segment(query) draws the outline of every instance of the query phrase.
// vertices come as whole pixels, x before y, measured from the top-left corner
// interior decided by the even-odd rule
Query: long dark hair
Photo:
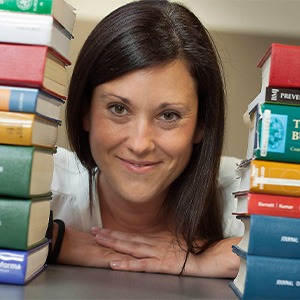
[[[170,192],[165,204],[175,225],[176,234],[184,237],[188,248],[186,253],[200,253],[219,240],[223,238],[221,201],[217,191],[217,182],[220,159],[222,151],[224,130],[224,84],[219,56],[210,35],[202,24],[192,12],[182,5],[165,1],[142,0],[132,2],[119,8],[103,19],[94,29],[87,39],[80,52],[71,79],[66,109],[66,124],[70,145],[89,172],[91,179],[97,167],[91,154],[88,134],[83,128],[83,117],[90,107],[92,91],[95,87],[134,70],[165,64],[179,58],[186,62],[190,72],[198,86],[198,120],[205,128],[203,140],[193,148],[191,159],[183,173],[176,180],[171,187]],[[203,240],[203,244],[197,244],[197,239]]]

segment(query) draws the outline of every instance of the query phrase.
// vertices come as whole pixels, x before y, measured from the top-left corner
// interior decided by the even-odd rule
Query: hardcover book
[[[292,45],[287,45],[275,43],[272,43],[267,51],[258,63],[257,67],[261,68],[262,76],[262,89],[268,86],[275,87],[296,88],[300,88],[300,46]]]
[[[238,298],[243,299],[299,299],[300,291],[299,279],[300,261],[299,259],[266,256],[248,255],[233,246],[233,251],[240,257],[241,262],[238,274],[234,280],[229,283],[230,286],[236,294]]]
[[[296,163],[300,163],[300,106],[281,105],[266,103],[259,103],[244,115],[244,121],[248,116],[248,121],[244,122],[251,125],[247,127],[249,128],[248,139],[247,158]]]
[[[0,111],[0,139],[2,144],[18,145],[31,146],[39,146],[51,148],[54,148],[56,145],[58,134],[58,127],[60,123],[56,122],[56,121],[40,117],[34,114]]]
[[[275,216],[257,215],[254,214],[250,215],[237,216],[237,218],[241,219],[245,226],[245,231],[242,239],[235,247],[240,250],[244,251],[248,255],[257,255],[279,257],[293,258],[300,259],[300,218],[279,217]]]
[[[246,111],[247,115],[251,115],[252,111],[256,108],[258,104],[268,103],[270,104],[287,105],[291,105],[300,106],[300,87],[299,89],[295,89],[276,87],[266,87],[266,88],[260,91],[260,92],[249,104]]]
[[[23,87],[40,88],[60,98],[66,99],[67,73],[67,67],[71,63],[47,46],[0,43],[0,84]]]
[[[54,19],[52,16],[44,15],[20,13],[5,11],[0,11],[0,41],[7,43],[27,44],[36,45],[42,45],[49,46],[61,55],[67,59],[69,55],[70,43],[73,36],[58,23]]]
[[[41,0],[29,1],[7,0],[0,0],[0,10],[4,10],[18,12],[26,13],[47,15],[51,15],[67,30],[72,34],[74,27],[76,16],[76,10],[69,4],[63,0]]]
[[[52,119],[56,120],[61,122],[60,118],[61,108],[65,101],[62,99],[53,96],[36,88],[26,88],[10,86],[0,86],[0,111],[22,112],[35,114]]]
[[[254,214],[263,215],[278,216],[296,218],[300,218],[300,197],[287,196],[270,194],[259,193],[235,192],[234,195],[237,200],[237,208],[234,214]]]
[[[50,212],[50,197],[26,199],[16,198],[8,198],[0,197],[0,220],[1,224],[0,229],[0,248],[3,248],[17,250],[27,250],[32,248],[39,244],[46,239],[46,233],[48,225]]]
[[[249,159],[248,160],[244,160],[237,166],[236,173],[237,177],[240,178],[240,184],[237,192],[248,192],[273,194],[293,196],[300,197],[300,164],[268,161],[265,160]]]
[[[33,279],[41,273],[44,269],[49,247],[49,242],[47,241],[42,244],[32,249],[25,251],[4,249],[0,249],[0,283],[14,284],[19,285],[24,285]]]
[[[51,149],[39,148],[27,146],[19,146],[0,144],[0,195],[4,195],[12,197],[30,198],[50,194],[50,190],[53,175],[54,163],[53,150]]]

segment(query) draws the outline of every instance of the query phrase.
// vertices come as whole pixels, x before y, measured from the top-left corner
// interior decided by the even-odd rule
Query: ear
[[[87,114],[86,112],[83,118],[83,129],[88,132],[90,131],[90,115],[87,111]]]
[[[197,144],[201,142],[203,138],[204,134],[205,127],[204,124],[198,124],[194,134],[194,144]]]

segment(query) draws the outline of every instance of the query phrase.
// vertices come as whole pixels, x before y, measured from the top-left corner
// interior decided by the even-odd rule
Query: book
[[[243,237],[239,243],[235,247],[242,251],[246,252],[247,255],[255,255],[279,257],[294,258],[300,259],[300,219],[298,218],[281,217],[275,216],[257,215],[254,214],[250,215],[241,215],[236,217],[244,223],[245,229]]]
[[[300,87],[299,89],[295,89],[276,87],[267,87],[260,91],[260,92],[248,105],[246,112],[245,111],[246,116],[244,116],[249,118],[249,117],[258,104],[268,103],[282,105],[296,105],[296,106],[300,105]]]
[[[34,114],[13,112],[0,111],[0,140],[2,144],[18,145],[31,146],[41,146],[43,147],[54,148],[56,145],[58,134],[58,127],[60,123],[53,120],[47,119]]]
[[[288,45],[276,43],[272,43],[269,48],[259,61],[257,65],[261,70],[262,76],[262,89],[268,86],[275,87],[296,88],[300,88],[300,46],[292,45]]]
[[[12,11],[17,12],[36,14],[52,15],[68,32],[72,34],[74,27],[76,16],[76,10],[69,4],[63,0],[41,0],[29,1],[7,0],[0,0],[0,10]]]
[[[264,99],[266,103],[280,104],[289,105],[300,105],[300,89],[291,89],[276,87],[266,87],[263,92],[264,94]]]
[[[66,87],[68,82],[66,65],[67,67],[71,63],[47,46],[33,45],[27,45],[4,43],[0,43],[0,84],[23,87],[40,88],[60,98],[65,99],[66,97]]]
[[[0,34],[0,41],[7,43],[29,44],[36,45],[45,45],[50,47],[66,58],[68,59],[71,39],[73,38],[71,34],[63,28],[60,24],[56,22],[52,16],[32,14],[18,13],[4,11],[0,11],[0,25],[1,29]]]
[[[49,242],[47,241],[36,247],[26,251],[5,249],[0,249],[0,283],[3,283],[19,285],[24,285],[33,279],[37,276],[44,270],[49,248]]]
[[[235,293],[238,298],[243,299],[299,299],[300,291],[300,283],[299,279],[300,261],[299,259],[253,255],[247,255],[233,246],[233,251],[239,256],[241,261],[239,271],[235,279],[229,283],[229,285]]]
[[[50,193],[54,167],[54,163],[53,150],[51,149],[40,148],[28,146],[19,146],[0,144],[0,195],[4,195],[12,197],[16,197],[29,198],[44,195],[49,195]]]
[[[53,119],[61,122],[60,115],[62,106],[65,102],[65,100],[56,97],[39,89],[35,88],[26,88],[11,86],[0,86],[0,111],[23,112],[36,114],[41,116]]]
[[[235,214],[254,214],[276,216],[280,216],[294,218],[300,218],[300,197],[287,196],[283,195],[265,194],[261,193],[235,192],[234,195],[237,200],[237,206]]]
[[[252,123],[249,127],[248,137],[247,158],[251,158],[276,161],[296,163],[300,163],[300,106],[282,105],[267,103],[259,103],[249,112],[245,112],[244,121],[247,115],[250,121],[245,121],[246,124]]]
[[[0,199],[0,248],[19,250],[27,250],[32,248],[46,240],[46,233],[48,225],[50,212],[50,203],[51,197],[37,198],[26,199],[18,198],[6,198],[2,196]]]
[[[236,176],[241,179],[237,192],[251,192],[284,195],[300,197],[300,164],[293,163],[277,162],[253,159],[246,159],[239,163],[236,169]]]

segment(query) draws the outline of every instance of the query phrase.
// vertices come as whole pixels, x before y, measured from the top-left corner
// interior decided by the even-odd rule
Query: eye
[[[111,112],[116,115],[121,116],[126,115],[128,112],[127,108],[124,105],[120,104],[114,104],[110,106],[109,107],[110,112]]]
[[[159,117],[160,120],[171,123],[172,122],[174,122],[178,121],[181,117],[179,113],[171,111],[165,111],[167,112],[163,112]]]

